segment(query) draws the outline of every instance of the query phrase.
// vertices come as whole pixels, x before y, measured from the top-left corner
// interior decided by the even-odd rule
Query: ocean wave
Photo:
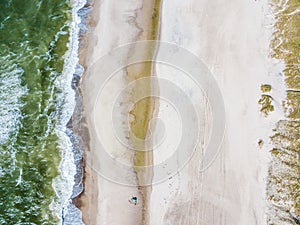
[[[20,102],[20,97],[25,94],[27,90],[26,87],[22,86],[20,77],[21,77],[23,73],[23,69],[18,67],[18,66],[14,64],[5,68],[1,67],[0,70],[0,130],[0,144],[4,144],[10,137],[11,134],[15,132],[18,128],[19,124],[18,123],[21,116],[20,108],[23,106]],[[1,65],[5,65],[4,61],[7,59],[1,59],[0,62]]]
[[[74,83],[74,77],[80,77],[84,69],[79,64],[78,50],[79,48],[79,36],[85,26],[83,24],[81,19],[83,15],[79,13],[86,3],[86,0],[71,0],[72,8],[72,20],[70,21],[69,28],[70,35],[68,45],[68,50],[65,54],[64,68],[63,69],[62,75],[57,81],[57,85],[62,91],[58,99],[57,110],[62,110],[60,122],[57,128],[57,134],[60,139],[60,148],[62,151],[62,159],[59,167],[60,169],[60,176],[53,180],[53,187],[58,197],[57,202],[52,202],[51,207],[56,213],[59,218],[60,216],[62,224],[82,225],[81,212],[72,203],[72,199],[80,194],[83,189],[82,180],[83,172],[80,163],[82,159],[82,150],[78,142],[78,138],[67,126],[68,123],[75,109],[76,103],[74,87],[72,84]]]

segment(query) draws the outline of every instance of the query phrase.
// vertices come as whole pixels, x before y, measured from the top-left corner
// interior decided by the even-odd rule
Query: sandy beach
[[[142,187],[140,183],[144,179],[151,179],[151,174],[141,174],[135,168],[135,164],[151,163],[151,155],[137,154],[133,151],[129,151],[127,146],[117,142],[114,138],[114,125],[110,113],[104,113],[112,111],[112,104],[120,91],[125,88],[130,82],[151,74],[151,63],[132,66],[117,72],[116,78],[110,79],[108,85],[103,89],[104,101],[95,106],[101,85],[108,77],[102,73],[99,60],[113,49],[117,47],[128,43],[155,38],[157,34],[157,24],[158,16],[157,1],[137,1],[125,2],[113,1],[107,2],[95,1],[90,21],[91,28],[85,39],[85,46],[81,49],[86,71],[82,86],[84,109],[84,114],[89,134],[86,138],[88,149],[85,153],[85,190],[79,200],[80,208],[83,213],[83,221],[87,224],[149,224],[147,206],[148,192],[151,193],[151,187]],[[132,98],[135,92],[144,92],[149,96],[150,83],[142,87],[134,86],[131,91],[124,94],[119,105],[116,110],[122,121],[128,121],[128,113],[135,117],[131,123],[131,128],[136,136],[140,135],[142,139],[146,138],[148,126],[140,128],[141,124],[147,124],[155,103],[148,101],[130,108],[133,102]],[[106,161],[100,153],[106,150],[110,157],[126,165],[130,165],[128,170],[120,174],[112,168],[108,177],[102,174],[102,162]],[[133,182],[136,186],[131,186],[109,177],[122,176]],[[123,138],[128,138],[128,127],[116,127],[121,130]],[[138,49],[138,54],[143,55],[155,54],[146,49]],[[134,56],[133,49],[126,49],[123,53],[129,58]],[[134,205],[129,202],[132,196],[137,196],[138,204]],[[136,147],[134,141],[127,144]],[[148,111],[139,115],[139,111]],[[103,114],[98,113],[97,106]],[[142,120],[146,122],[133,122]],[[100,138],[97,132],[100,132]]]
[[[270,80],[269,74],[272,63],[268,60],[271,31],[268,22],[268,1],[238,1],[210,0],[162,1],[159,11],[155,10],[156,1],[107,1],[95,0],[90,21],[91,27],[85,39],[81,52],[81,59],[86,69],[81,86],[83,95],[84,115],[83,126],[88,128],[88,135],[84,134],[87,146],[85,153],[85,189],[79,200],[79,204],[85,224],[110,225],[142,225],[146,224],[157,225],[207,225],[262,225],[266,224],[266,177],[269,158],[268,147],[268,139],[275,121],[282,115],[282,108],[275,106],[275,112],[266,119],[260,112],[258,101],[261,95],[260,87],[266,80]],[[143,188],[137,167],[137,154],[133,151],[128,151],[128,144],[137,147],[130,139],[128,121],[137,120],[137,106],[132,110],[132,92],[144,92],[151,95],[153,86],[134,87],[128,91],[122,92],[132,82],[146,75],[150,70],[158,79],[170,81],[185,92],[199,115],[199,142],[194,155],[182,169],[178,163],[177,173],[155,183],[159,171],[154,167],[153,173],[147,175],[147,181],[153,179],[153,184]],[[175,44],[191,52],[208,68],[219,87],[224,100],[225,112],[224,118],[226,125],[223,141],[216,157],[205,171],[201,170],[201,161],[205,154],[205,148],[209,141],[209,131],[213,125],[210,104],[203,93],[191,85],[182,72],[173,67],[160,64],[133,66],[127,70],[115,71],[115,75],[108,79],[101,58],[117,47],[137,41],[153,39]],[[181,125],[176,113],[176,105],[181,104],[179,100],[169,103],[163,99],[151,100],[139,108],[148,108],[144,114],[146,123],[141,139],[145,139],[149,133],[150,123],[156,123],[150,131],[154,141],[148,147],[159,143],[162,129],[167,133],[165,145],[161,145],[151,154],[142,156],[142,162],[156,165],[163,162],[174,153]],[[103,149],[116,162],[126,165],[128,169],[122,172],[112,167],[107,176],[101,174],[102,169],[110,164],[102,154]],[[122,56],[134,57],[133,51],[142,55],[150,53],[148,48],[133,49],[125,48]],[[131,196],[137,196],[138,204],[134,205],[129,202]],[[125,144],[115,139],[116,132],[125,140]],[[152,21],[157,17],[160,22],[159,26]],[[281,95],[275,84],[275,95]],[[162,48],[158,47],[156,53],[159,57]],[[121,99],[118,106],[114,106],[117,98]],[[259,146],[259,140],[264,142],[264,146]],[[163,83],[159,83],[162,94]],[[129,74],[142,74],[133,77]],[[135,185],[124,184],[125,181]],[[164,124],[161,129],[160,122]],[[169,107],[173,104],[175,108]]]
[[[274,123],[280,114],[273,115],[267,120],[260,114],[257,102],[260,97],[260,85],[268,79],[270,63],[268,59],[268,44],[270,37],[266,18],[268,11],[267,1],[204,1],[164,1],[162,11],[161,40],[175,43],[191,51],[201,59],[212,72],[216,79],[223,95],[226,113],[226,127],[224,139],[219,155],[211,166],[205,172],[198,172],[201,159],[201,148],[194,156],[185,168],[176,176],[166,182],[153,186],[151,198],[151,224],[236,224],[240,225],[247,224],[266,224],[265,211],[267,207],[265,197],[267,166],[269,158],[266,144],[261,150],[258,146],[258,140],[262,139],[267,144],[273,121]],[[158,72],[158,76],[164,76],[173,79],[163,67],[162,73]],[[199,106],[206,107],[206,103],[198,101]]]

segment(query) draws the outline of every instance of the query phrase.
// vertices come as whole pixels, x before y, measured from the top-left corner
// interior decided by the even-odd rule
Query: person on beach
[[[131,204],[137,205],[137,197],[133,196],[132,197],[129,201]]]

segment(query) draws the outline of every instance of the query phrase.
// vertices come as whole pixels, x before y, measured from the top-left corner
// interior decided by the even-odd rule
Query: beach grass
[[[274,134],[271,138],[275,148],[271,151],[272,155],[272,161],[269,170],[269,179],[268,198],[272,204],[276,205],[281,204],[280,213],[272,214],[269,224],[283,222],[291,219],[289,212],[292,208],[299,214],[300,210],[300,186],[299,182],[300,176],[299,158],[300,140],[300,81],[300,69],[299,65],[300,59],[300,14],[296,12],[300,6],[299,0],[289,0],[284,6],[279,0],[273,0],[273,6],[275,11],[280,12],[275,15],[276,22],[275,26],[276,30],[273,34],[273,39],[271,44],[272,52],[271,56],[284,62],[285,66],[283,71],[287,88],[286,100],[282,103],[285,111],[285,118],[278,122],[274,131]]]
[[[261,90],[263,93],[270,92],[272,90],[272,86],[268,84],[262,84],[261,86]]]
[[[272,102],[273,98],[269,95],[265,94],[263,94],[259,100],[258,102],[261,106],[261,107],[260,111],[266,116],[267,116],[272,112],[274,111],[274,105],[273,107]]]

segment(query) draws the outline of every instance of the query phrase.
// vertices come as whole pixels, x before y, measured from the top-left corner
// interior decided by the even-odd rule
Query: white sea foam
[[[79,36],[81,19],[78,15],[78,11],[86,4],[86,0],[71,0],[72,10],[72,20],[69,25],[70,29],[70,34],[68,46],[68,50],[65,54],[64,69],[61,77],[57,81],[56,85],[63,91],[59,97],[57,110],[62,110],[61,117],[57,129],[57,133],[60,139],[60,148],[62,152],[62,159],[59,167],[60,171],[60,175],[53,180],[53,186],[58,197],[57,201],[52,203],[50,207],[54,210],[58,217],[61,218],[63,224],[79,225],[83,224],[80,211],[72,204],[73,190],[75,184],[74,177],[76,173],[76,166],[74,158],[78,157],[74,155],[74,146],[71,142],[71,138],[72,132],[67,128],[67,124],[71,117],[74,111],[76,102],[75,101],[75,93],[71,86],[73,75],[77,73],[76,68],[78,65],[79,60],[78,56],[79,40]]]
[[[8,67],[0,69],[0,144],[4,144],[9,138],[12,133],[18,129],[18,123],[21,116],[20,107],[21,109],[20,97],[27,93],[27,88],[21,85],[21,82],[20,78],[24,71],[20,68],[14,65]],[[4,66],[5,57],[4,59],[0,59],[0,63]]]

